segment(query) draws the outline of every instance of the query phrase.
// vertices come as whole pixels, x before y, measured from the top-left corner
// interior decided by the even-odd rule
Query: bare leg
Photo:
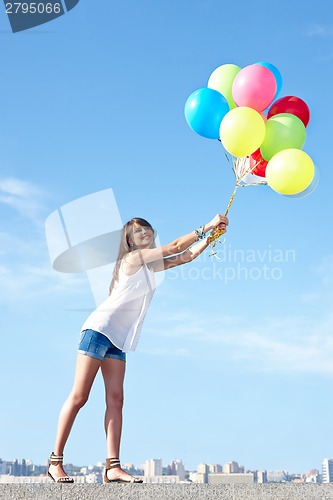
[[[76,369],[73,387],[60,412],[58,423],[58,429],[54,449],[55,455],[62,455],[63,451],[71,430],[72,426],[79,411],[84,405],[87,402],[92,385],[98,370],[102,362],[94,358],[79,353],[77,359]],[[53,477],[57,478],[66,475],[60,463],[58,466],[51,465],[49,470]]]
[[[101,368],[105,386],[106,396],[105,430],[106,434],[108,458],[119,458],[122,423],[123,391],[123,385],[125,373],[125,362],[117,359],[109,358],[105,358],[102,363]],[[108,470],[108,479],[116,479],[120,478],[126,480],[130,480],[131,476],[124,471],[119,467]]]

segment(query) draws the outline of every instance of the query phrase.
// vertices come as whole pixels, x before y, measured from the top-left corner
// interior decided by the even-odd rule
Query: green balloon
[[[306,139],[306,130],[302,121],[295,115],[288,113],[282,113],[273,116],[266,121],[266,131],[265,138],[260,148],[262,156],[267,162],[277,153],[288,148],[302,149]]]
[[[229,105],[230,110],[237,107],[237,106],[233,99],[232,94],[232,88],[233,82],[235,78],[238,73],[242,68],[237,65],[233,64],[225,64],[215,69],[209,78],[207,87],[219,91],[226,99]]]

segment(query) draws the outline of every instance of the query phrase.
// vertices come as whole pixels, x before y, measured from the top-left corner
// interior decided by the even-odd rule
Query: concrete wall
[[[179,499],[202,500],[280,500],[333,500],[333,484],[308,484],[274,484],[252,485],[221,485],[217,486],[193,484],[165,485],[146,484],[124,485],[81,485],[29,484],[25,485],[15,484],[0,484],[0,500],[174,500]]]

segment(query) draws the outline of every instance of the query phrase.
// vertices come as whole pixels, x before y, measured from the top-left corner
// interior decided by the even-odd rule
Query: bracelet
[[[195,233],[197,237],[197,241],[202,240],[205,238],[205,234],[204,232],[205,226],[203,226],[205,225],[201,226],[197,229],[194,230]]]

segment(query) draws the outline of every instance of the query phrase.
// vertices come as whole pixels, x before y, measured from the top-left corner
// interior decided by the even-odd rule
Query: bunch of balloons
[[[207,87],[195,91],[188,98],[185,105],[185,117],[188,124],[196,133],[207,138],[220,140],[226,151],[236,158],[248,157],[251,167],[251,173],[265,180],[272,189],[281,194],[291,197],[302,197],[312,192],[317,185],[318,177],[314,164],[309,155],[302,150],[306,139],[306,128],[310,119],[310,111],[305,101],[296,96],[286,96],[278,98],[282,87],[282,77],[280,72],[273,64],[266,62],[258,62],[242,68],[234,64],[225,64],[215,69],[209,78]]]

